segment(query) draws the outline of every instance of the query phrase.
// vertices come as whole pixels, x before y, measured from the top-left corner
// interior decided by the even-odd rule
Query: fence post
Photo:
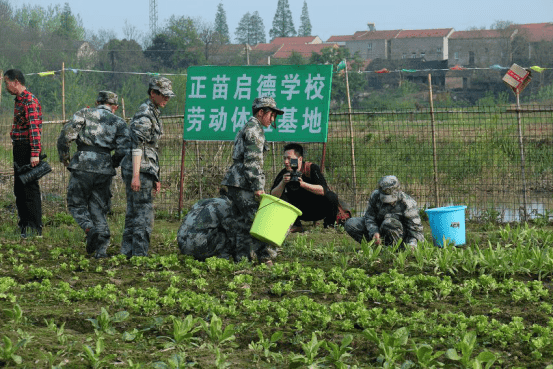
[[[433,95],[431,79],[431,74],[428,74],[429,94],[430,110],[431,124],[432,136],[433,156],[434,178],[436,207],[440,207],[439,191],[438,180],[437,153],[436,144],[436,138],[435,123],[433,101]]]
[[[66,119],[65,100],[65,73],[64,62],[62,62],[62,68],[61,72],[62,80],[62,120],[65,121]]]
[[[353,178],[354,204],[355,208],[357,204],[357,192],[356,169],[355,155],[354,136],[352,120],[352,112],[350,94],[348,75],[348,70],[347,63],[345,63],[345,74],[346,88],[348,104],[348,117],[350,134],[351,142],[351,151]]]
[[[3,78],[3,70],[0,69],[0,105],[1,107],[2,95],[2,90],[3,80],[2,82]]]
[[[125,105],[124,98],[121,98],[122,110],[122,116],[126,123],[126,121]]]
[[[183,203],[184,181],[185,159],[185,154],[186,142],[187,141],[183,140],[181,156],[181,166],[180,175],[179,192],[179,196],[178,211],[180,217],[182,215]]]
[[[521,172],[523,192],[523,208],[522,217],[525,222],[528,220],[527,203],[527,195],[525,173],[525,161],[523,140],[522,125],[521,111],[520,100],[520,92],[517,88],[516,93],[517,115],[518,132],[519,138],[519,146],[521,158]]]

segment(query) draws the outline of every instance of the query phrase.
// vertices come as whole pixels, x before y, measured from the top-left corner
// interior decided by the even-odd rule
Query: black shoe
[[[94,253],[96,251],[98,238],[99,234],[92,227],[86,234],[86,243],[87,241],[86,250],[89,255],[90,254]]]

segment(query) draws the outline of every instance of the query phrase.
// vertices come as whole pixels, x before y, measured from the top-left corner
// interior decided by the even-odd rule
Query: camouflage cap
[[[400,191],[400,185],[399,181],[396,176],[390,175],[381,178],[378,182],[379,189],[380,193],[380,198],[382,202],[387,203],[393,203],[398,200],[398,195]]]
[[[115,105],[118,105],[118,95],[113,92],[109,91],[100,91],[98,94],[97,100],[96,100],[99,104],[103,103],[107,103]]]
[[[172,83],[168,78],[162,77],[154,77],[150,79],[149,85],[149,89],[159,91],[162,95],[170,97],[172,97],[176,96],[172,90]]]
[[[279,115],[283,115],[284,113],[283,111],[277,108],[274,98],[270,97],[257,97],[259,98],[255,98],[252,104],[252,108],[253,110],[263,108],[269,108],[271,109]]]

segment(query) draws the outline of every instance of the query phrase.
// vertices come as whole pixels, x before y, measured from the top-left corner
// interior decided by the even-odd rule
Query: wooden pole
[[[124,120],[126,121],[125,105],[124,98],[121,98],[122,110],[122,115]]]
[[[200,199],[203,199],[202,182],[203,175],[200,167],[201,163],[200,164],[200,159],[199,144],[198,146],[199,141],[195,141],[195,145],[196,155],[198,170],[198,177],[199,191]]]
[[[180,174],[179,193],[179,201],[178,208],[179,216],[182,215],[183,205],[184,182],[185,162],[185,156],[186,142],[187,141],[183,140],[181,156],[181,170]]]
[[[3,70],[0,69],[0,107],[1,105],[2,97],[2,93],[3,77]]]
[[[525,222],[528,220],[527,201],[527,194],[525,174],[525,161],[523,140],[522,125],[521,111],[520,100],[520,93],[517,89],[515,92],[516,93],[517,115],[518,130],[519,138],[519,145],[521,160],[521,170],[523,193],[523,206],[522,217]]]
[[[64,121],[66,120],[65,103],[65,73],[64,62],[62,62],[62,68],[61,72],[62,80],[62,120]]]
[[[431,74],[428,74],[429,94],[430,110],[431,124],[432,136],[433,158],[434,173],[434,177],[435,197],[436,207],[440,207],[440,202],[438,180],[438,174],[437,157],[436,140],[435,119],[434,115],[433,98],[432,84],[431,79]]]
[[[353,188],[354,204],[354,208],[357,204],[357,188],[356,171],[355,152],[354,139],[354,135],[352,119],[352,113],[350,93],[349,84],[347,63],[346,61],[345,72],[346,90],[347,94],[348,106],[348,116],[351,144],[352,171]]]
[[[276,174],[276,158],[275,147],[275,143],[273,142],[271,142],[271,146],[273,161],[273,174]]]

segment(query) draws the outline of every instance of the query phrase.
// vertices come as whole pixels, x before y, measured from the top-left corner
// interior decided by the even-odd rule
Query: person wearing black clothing
[[[303,147],[295,142],[284,146],[284,164],[285,168],[278,174],[274,181],[271,191],[271,195],[282,199],[293,205],[302,211],[302,215],[298,218],[291,229],[291,232],[303,232],[301,221],[311,221],[324,220],[323,225],[325,228],[334,226],[338,210],[338,198],[336,194],[329,189],[325,179],[317,165],[313,163],[308,163],[303,160]],[[302,175],[297,177],[297,181],[294,181],[291,162],[297,159],[298,171]],[[310,169],[306,171],[306,163]]]

